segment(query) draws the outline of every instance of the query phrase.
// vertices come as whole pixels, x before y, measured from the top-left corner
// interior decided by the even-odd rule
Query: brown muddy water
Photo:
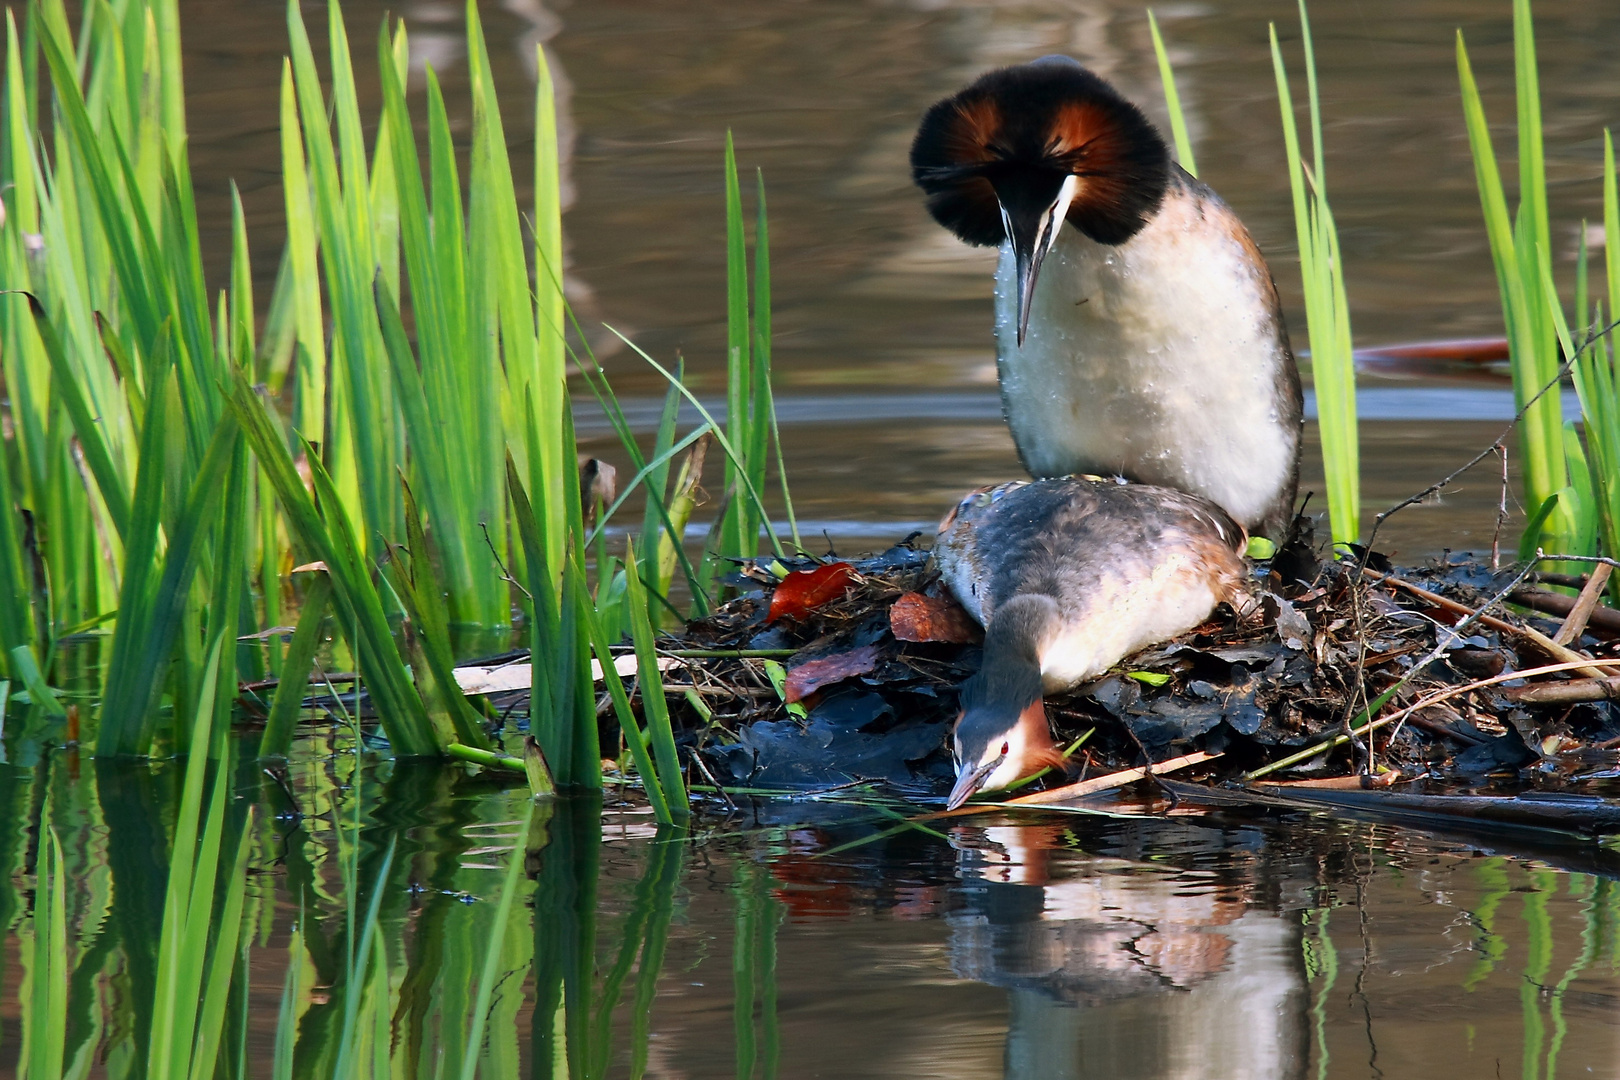
[[[660,836],[634,807],[562,804],[541,840],[513,835],[523,795],[468,771],[353,758],[316,739],[280,777],[236,768],[234,820],[257,806],[249,892],[249,965],[227,1029],[242,1076],[272,1076],[278,1011],[289,965],[304,973],[285,1075],[329,1077],[356,911],[377,899],[396,1077],[451,1075],[459,1068],[472,983],[490,936],[501,936],[502,975],[480,1059],[484,1076],[1193,1078],[1620,1076],[1619,852],[1594,845],[1516,846],[1303,816],[978,819],[886,835],[894,809],[808,798],[707,805],[695,837]],[[724,345],[721,147],[730,126],[743,169],[763,168],[769,190],[775,278],[776,364],[786,454],[803,529],[851,552],[927,528],[963,489],[1018,474],[993,390],[989,255],[961,247],[928,220],[907,178],[904,153],[920,110],[986,67],[1071,52],[1162,116],[1151,44],[1140,6],[1099,0],[672,3],[510,1],[483,10],[518,162],[528,151],[532,48],[543,42],[564,90],[570,294],[619,389],[643,415],[662,388],[637,359],[593,327],[610,322],[663,360],[683,353],[704,396],[718,395]],[[1499,333],[1501,324],[1456,91],[1452,34],[1464,28],[1495,120],[1512,117],[1508,0],[1338,0],[1315,8],[1331,192],[1342,232],[1358,344]],[[33,879],[44,824],[61,836],[70,872],[70,1075],[138,1076],[176,770],[97,766],[13,736],[0,772],[0,910],[7,924],[0,1071],[15,1076],[30,992]],[[1293,3],[1213,0],[1160,6],[1202,173],[1235,206],[1273,262],[1298,348],[1305,340],[1265,23],[1275,19],[1299,74]],[[206,247],[225,252],[228,180],[241,184],[265,295],[280,251],[276,89],[285,36],[281,3],[182,4],[192,143]],[[1538,8],[1554,216],[1566,277],[1582,217],[1597,217],[1601,132],[1620,98],[1620,5],[1570,0]],[[1369,514],[1440,477],[1493,439],[1513,412],[1508,386],[1490,377],[1363,380],[1362,493]],[[1500,482],[1489,470],[1392,522],[1384,544],[1406,559],[1491,544]],[[466,116],[458,4],[419,0],[403,5],[416,65],[431,62],[447,80],[453,115]],[[493,926],[500,870],[515,843],[531,845],[533,878],[507,926]],[[373,82],[367,37],[386,5],[346,2],[363,95]],[[612,435],[582,408],[586,446],[612,458]],[[573,1003],[573,1027],[558,1021],[558,995]],[[1321,485],[1313,441],[1305,486]]]

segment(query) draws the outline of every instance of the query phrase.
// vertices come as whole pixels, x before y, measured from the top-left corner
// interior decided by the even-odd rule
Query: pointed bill
[[[1022,347],[1026,338],[1034,293],[1043,261],[1054,245],[1063,226],[1070,205],[1078,189],[1079,177],[1070,174],[1063,181],[1053,202],[1036,217],[1019,220],[1023,215],[1010,214],[1004,205],[1002,211],[1003,224],[1014,249],[1016,268],[1017,312],[1017,345]]]
[[[965,803],[970,797],[978,792],[985,781],[1000,762],[999,758],[994,761],[976,767],[965,765],[960,767],[957,780],[948,798],[946,810],[955,810]]]

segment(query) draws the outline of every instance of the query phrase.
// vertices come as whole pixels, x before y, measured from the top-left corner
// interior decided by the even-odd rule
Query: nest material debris
[[[1387,691],[1399,687],[1372,714],[1382,716],[1434,699],[1393,725],[1302,759],[1271,779],[1347,777],[1396,770],[1402,778],[1446,778],[1480,790],[1504,785],[1567,788],[1620,775],[1620,686],[1578,671],[1455,692],[1473,682],[1569,658],[1545,652],[1557,625],[1499,608],[1458,632],[1451,630],[1512,580],[1465,555],[1386,575],[1346,561],[1317,565],[1309,579],[1288,583],[1262,563],[1256,570],[1253,605],[1242,614],[1227,609],[1189,634],[1131,657],[1106,676],[1045,703],[1060,746],[1088,736],[1062,783],[1201,751],[1220,756],[1203,768],[1215,779],[1236,778],[1329,741]],[[782,600],[810,572],[833,576],[812,560],[789,564],[786,584],[762,562],[745,565],[732,583],[746,590],[710,616],[690,623],[670,648],[779,654],[690,659],[664,676],[682,740],[723,786],[818,788],[854,780],[880,780],[918,792],[944,790],[952,773],[946,738],[957,713],[956,689],[980,664],[976,632],[928,568],[928,552],[902,544],[874,557],[839,564],[841,585],[828,600],[824,588],[803,605]],[[1594,659],[1614,658],[1620,651],[1601,629],[1570,644]],[[1420,666],[1441,645],[1440,658]]]

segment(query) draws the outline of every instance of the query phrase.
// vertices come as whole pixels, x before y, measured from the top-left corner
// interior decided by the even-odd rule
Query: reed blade
[[[1487,121],[1463,36],[1458,31],[1456,50],[1465,120],[1487,232],[1498,281],[1509,346],[1516,407],[1520,412],[1520,458],[1526,505],[1540,507],[1569,484],[1563,451],[1561,401],[1557,393],[1541,393],[1557,374],[1556,343],[1548,307],[1558,305],[1557,295],[1544,292],[1538,248],[1551,245],[1545,230],[1545,194],[1541,147],[1539,96],[1535,86],[1534,47],[1516,43],[1516,77],[1520,123],[1520,180],[1523,187],[1516,226],[1510,216]],[[1578,529],[1571,508],[1555,504],[1523,542],[1532,551],[1539,546],[1553,552],[1566,552]],[[1515,13],[1516,38],[1522,26],[1518,0]]]
[[[1177,161],[1188,174],[1197,177],[1194,154],[1172,66],[1153,10],[1148,9],[1147,13],[1150,31],[1171,126]]]
[[[322,569],[311,574],[293,637],[284,661],[283,674],[276,688],[258,750],[259,757],[285,757],[289,750],[317,652],[322,642],[322,628],[330,605],[332,586],[330,575]]]
[[[617,672],[612,651],[593,610],[587,605],[581,603],[580,616],[586,625],[588,635],[627,745],[656,820],[665,823],[676,823],[676,809],[671,806],[666,794],[666,782],[662,779],[649,751],[649,736],[637,722],[621,677]],[[678,772],[673,783],[680,784]]]
[[[657,770],[657,781],[662,789],[670,820],[681,824],[689,818],[690,810],[658,662],[655,633],[649,618],[648,604],[633,546],[627,538],[625,561],[629,616],[647,733]]]
[[[1332,537],[1336,544],[1352,544],[1360,538],[1359,445],[1352,332],[1339,237],[1325,191],[1320,107],[1311,34],[1304,0],[1299,5],[1305,56],[1314,166],[1307,165],[1303,157],[1288,78],[1274,24],[1270,32],[1271,53],[1282,119],[1306,310],[1312,377],[1317,399],[1319,428],[1326,476]]]

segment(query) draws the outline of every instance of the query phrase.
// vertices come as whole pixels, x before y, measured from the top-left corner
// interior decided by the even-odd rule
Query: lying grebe
[[[1044,713],[1043,694],[1066,690],[1105,671],[1131,653],[1190,630],[1209,618],[1218,603],[1237,602],[1246,587],[1245,532],[1221,507],[1201,497],[1166,488],[1092,478],[1069,478],[1011,482],[969,493],[941,523],[934,556],[944,582],[969,613],[986,627],[982,669],[964,684],[953,740],[957,779],[948,804],[953,810],[977,791],[999,789],[1062,761]]]

